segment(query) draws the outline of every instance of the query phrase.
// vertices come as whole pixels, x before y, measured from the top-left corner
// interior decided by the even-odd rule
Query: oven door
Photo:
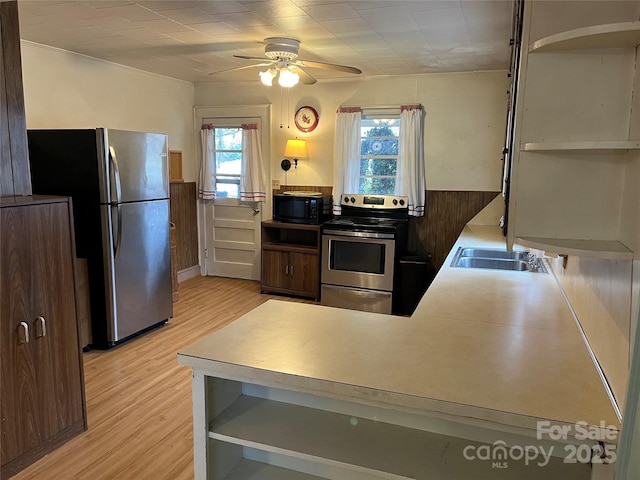
[[[360,232],[332,230],[326,229],[322,236],[322,284],[328,284],[386,291],[393,291],[393,279],[395,248],[394,234],[388,233]]]

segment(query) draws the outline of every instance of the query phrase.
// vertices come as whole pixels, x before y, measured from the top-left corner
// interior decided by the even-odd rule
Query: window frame
[[[216,187],[216,198],[225,199],[240,199],[240,195],[242,170],[242,160],[245,154],[244,148],[242,142],[242,126],[231,126],[227,125],[225,126],[219,125],[221,126],[213,125],[214,133],[214,157],[219,153],[235,153],[240,152],[241,156],[240,165],[240,171],[238,174],[222,173],[218,173],[216,164],[216,172],[213,176],[214,184]],[[224,129],[229,130],[236,129],[240,131],[241,141],[240,150],[236,150],[218,149],[216,143],[215,130],[222,130]],[[218,197],[218,184],[222,184],[237,185],[238,189],[238,195],[233,197],[227,196],[222,196]],[[226,180],[231,180],[232,177],[233,181],[223,181]],[[217,158],[215,160],[217,164]]]
[[[236,116],[200,115],[196,116],[201,126],[209,125],[215,128],[242,128],[242,124],[258,124],[261,132],[261,142],[264,150],[264,144],[269,145],[268,138],[265,141],[265,132],[263,128],[265,116],[269,117],[265,115],[256,116],[244,116],[240,117]],[[240,197],[220,197],[216,195],[216,199],[211,200],[217,204],[234,205],[242,205],[253,202],[247,202],[240,199]],[[226,107],[196,107],[196,112],[199,110],[218,113],[219,109],[221,114],[226,111]],[[228,174],[220,174],[216,172],[214,180],[214,186],[218,181],[218,176],[226,177],[233,176]],[[242,174],[242,170],[238,178],[239,191],[241,187],[240,182]]]
[[[399,148],[400,134],[398,129],[398,136],[385,136],[367,137],[362,135],[363,128],[368,128],[363,125],[363,121],[380,120],[396,120],[400,129],[400,108],[378,108],[374,109],[362,109],[360,125],[359,148],[357,182],[359,194],[388,195],[393,195],[397,193],[398,173],[399,152],[394,155],[392,154],[375,155],[369,154],[363,155],[362,150],[362,140],[374,138],[382,140],[396,140]],[[395,160],[396,171],[395,175],[362,175],[361,170],[362,160],[373,160],[380,159],[384,160],[391,159]],[[363,191],[360,187],[362,178],[379,179],[386,179],[390,178],[394,180],[394,186],[393,191],[381,193]]]

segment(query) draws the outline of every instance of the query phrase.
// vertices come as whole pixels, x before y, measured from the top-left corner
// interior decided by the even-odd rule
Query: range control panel
[[[347,194],[342,195],[341,205],[346,205],[364,208],[404,209],[408,208],[408,196],[386,195]]]

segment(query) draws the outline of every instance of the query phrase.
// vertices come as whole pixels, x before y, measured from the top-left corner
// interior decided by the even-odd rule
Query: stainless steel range
[[[394,278],[396,257],[405,250],[408,218],[407,197],[400,196],[349,194],[341,197],[342,215],[323,224],[322,237],[321,304],[349,309],[383,313],[393,313]]]

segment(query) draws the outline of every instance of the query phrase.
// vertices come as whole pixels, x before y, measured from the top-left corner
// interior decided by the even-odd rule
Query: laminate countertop
[[[195,368],[215,370],[217,375],[270,386],[368,403],[389,405],[487,424],[494,428],[513,429],[534,436],[538,420],[548,420],[555,424],[574,425],[579,422],[619,429],[620,423],[565,298],[552,273],[541,273],[455,268],[448,267],[458,246],[505,248],[499,227],[467,225],[440,271],[411,318],[354,311],[322,306],[271,300],[179,353],[179,363]]]

